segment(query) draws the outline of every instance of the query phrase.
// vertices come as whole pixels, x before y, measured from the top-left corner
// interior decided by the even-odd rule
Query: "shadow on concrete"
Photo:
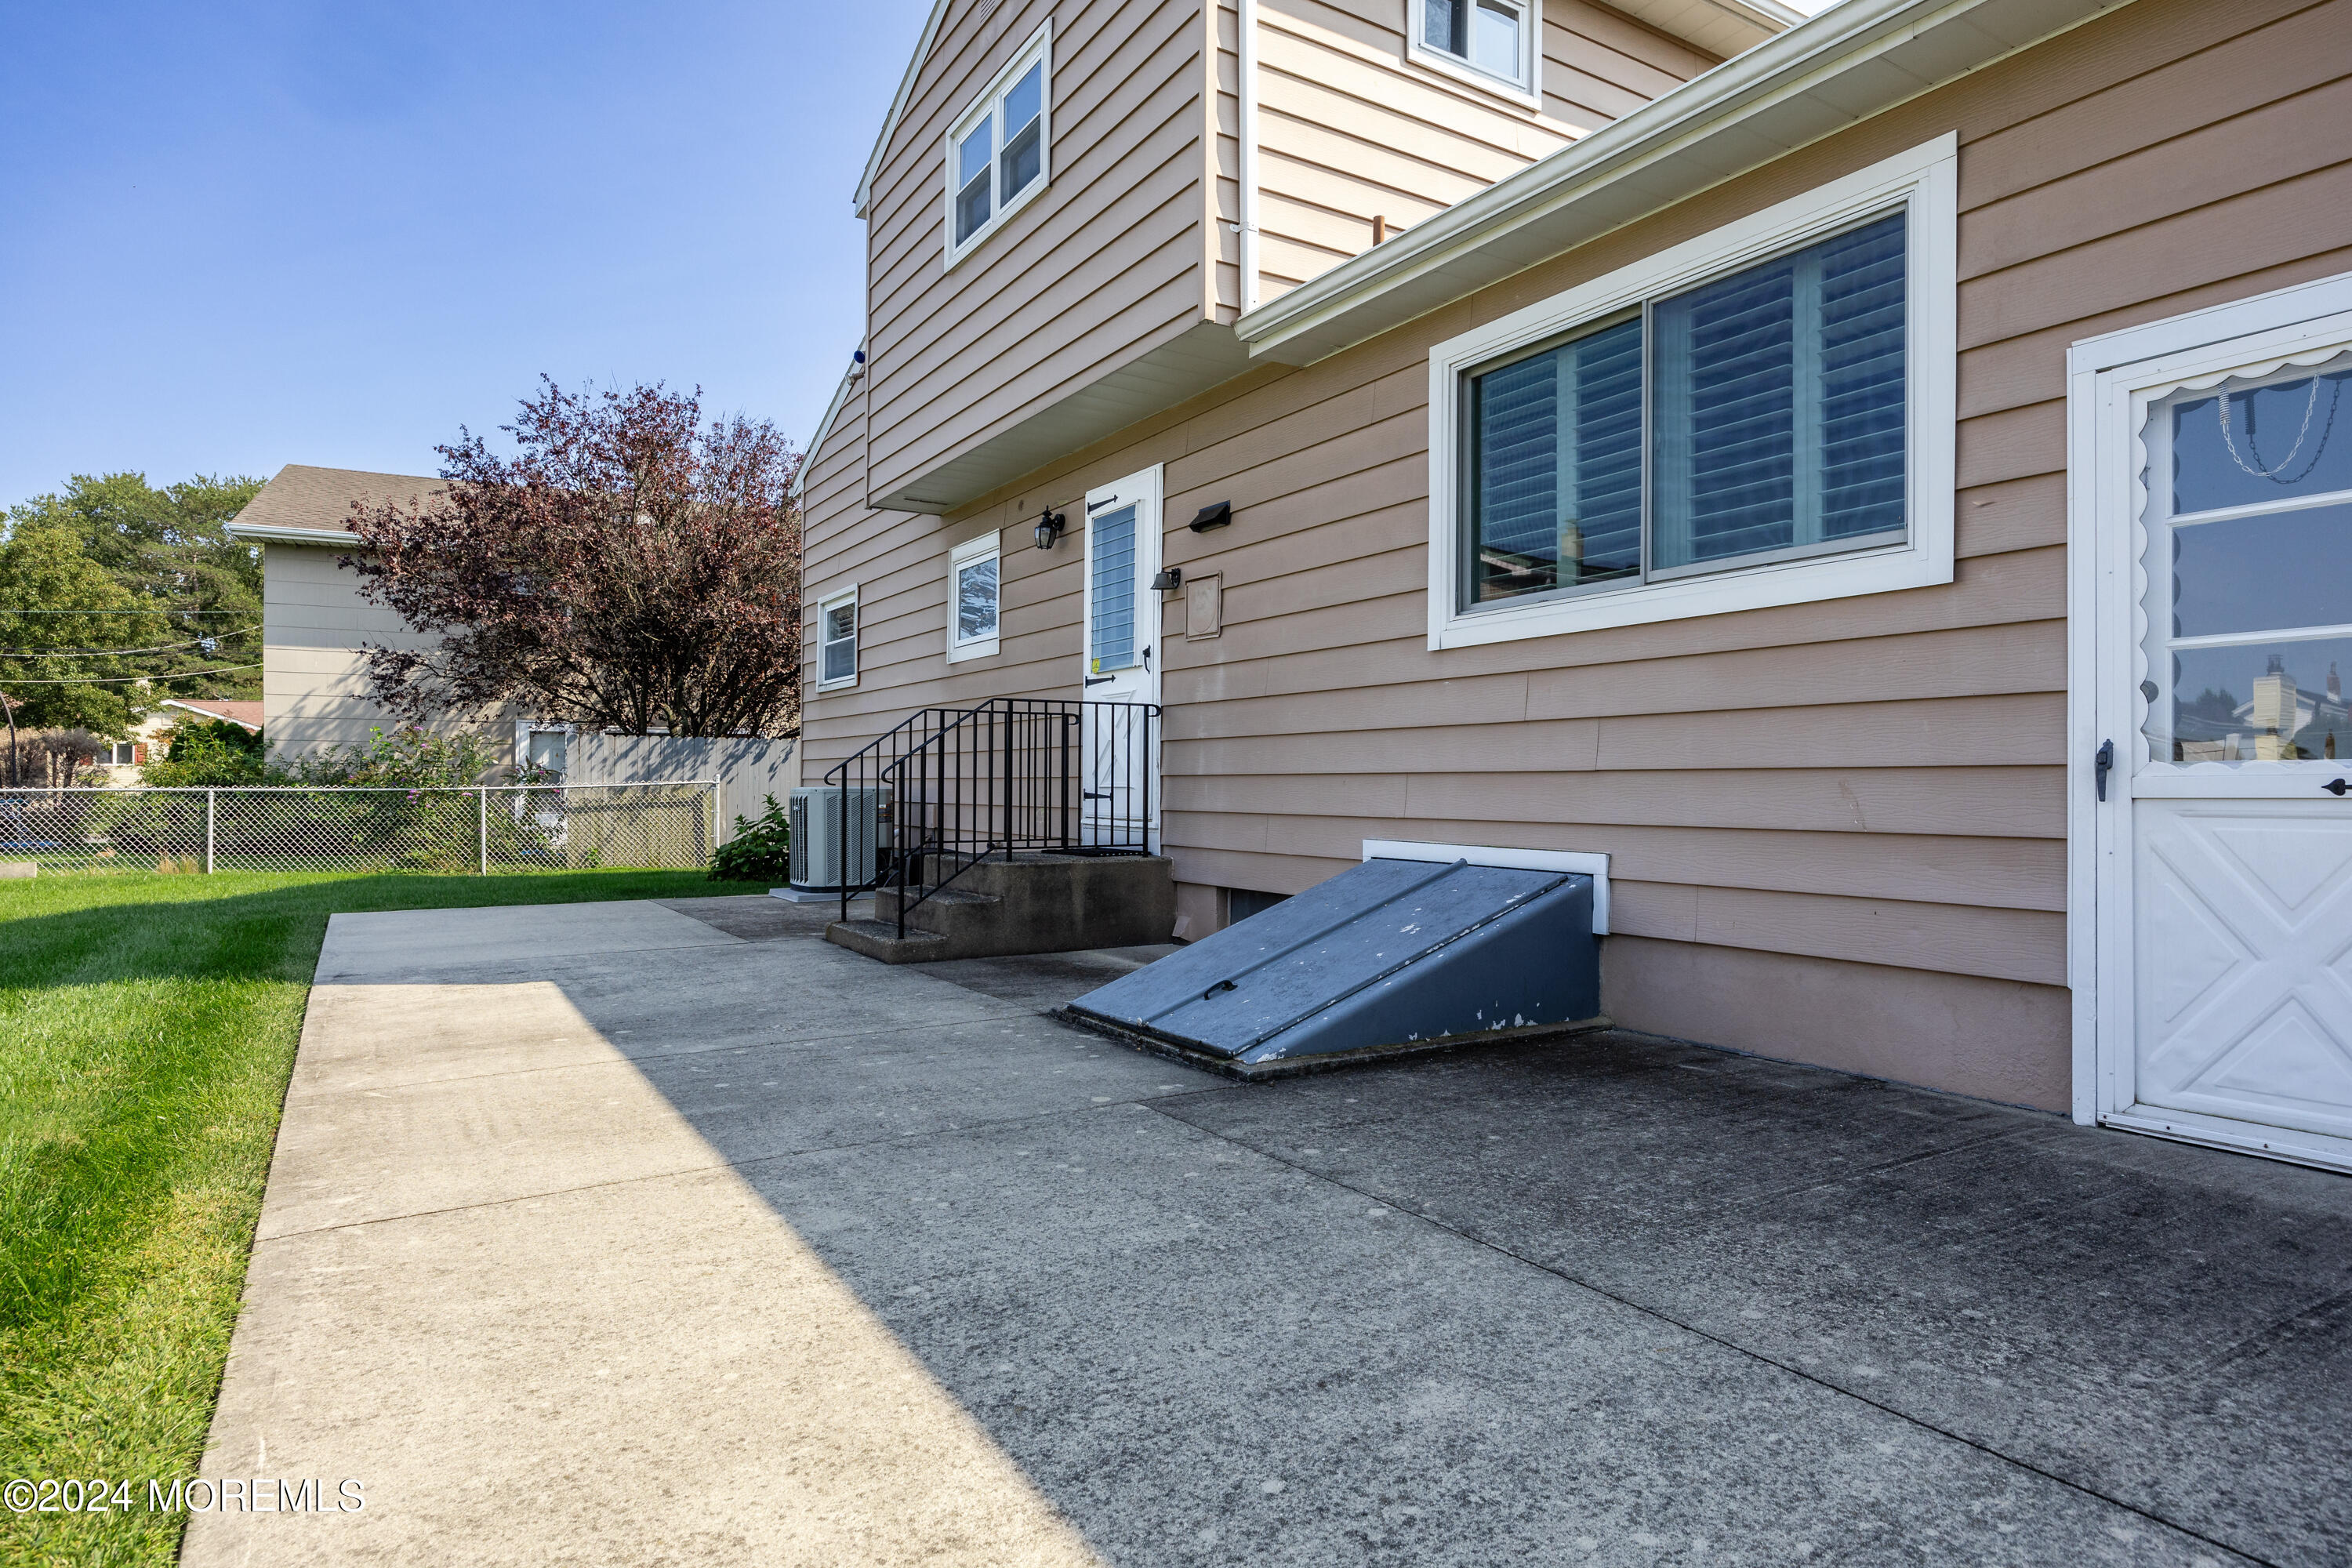
[[[1119,1563],[1640,1562],[2343,1563],[2352,1537],[2352,1180],[1857,1079],[1617,1033],[1259,1085],[1235,1085],[1064,1028],[1041,1012],[1130,967],[1149,952],[886,968],[815,940],[830,910],[748,900],[682,902],[634,963],[603,953],[434,972],[434,984],[550,985],[852,1289],[1105,1559]],[[529,1181],[560,1180],[544,1136]],[[367,990],[410,978],[377,966]],[[475,1054],[453,1071],[506,1070]]]

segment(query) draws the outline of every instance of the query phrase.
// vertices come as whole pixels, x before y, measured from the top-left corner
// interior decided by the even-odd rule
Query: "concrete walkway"
[[[2342,1563],[2352,1551],[2352,1181],[1817,1072],[1621,1035],[1242,1088],[1070,1031],[1039,1016],[1149,952],[887,968],[815,940],[826,910],[725,900],[336,917],[322,954],[205,1475],[362,1483],[365,1511],[196,1515],[188,1563]]]

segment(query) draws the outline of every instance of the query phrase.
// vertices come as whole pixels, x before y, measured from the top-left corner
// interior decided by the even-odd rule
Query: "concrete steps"
[[[1162,942],[1171,939],[1176,910],[1171,862],[1163,857],[1092,857],[1052,854],[1024,854],[972,866],[950,887],[909,906],[906,939],[898,937],[898,894],[892,889],[877,889],[872,919],[832,922],[826,930],[827,940],[889,963],[1073,951]]]

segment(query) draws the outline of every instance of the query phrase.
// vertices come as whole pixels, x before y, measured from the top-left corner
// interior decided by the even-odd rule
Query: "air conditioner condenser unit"
[[[832,889],[862,888],[875,879],[880,810],[887,791],[880,787],[803,786],[792,790],[787,809],[791,826],[790,882],[797,889]]]

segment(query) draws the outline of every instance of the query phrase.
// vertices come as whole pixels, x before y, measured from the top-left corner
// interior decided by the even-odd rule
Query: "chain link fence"
[[[702,868],[709,866],[717,828],[718,785],[711,781],[671,783],[423,788],[300,787],[0,789],[0,875],[120,870],[418,871],[486,874],[557,868]]]

